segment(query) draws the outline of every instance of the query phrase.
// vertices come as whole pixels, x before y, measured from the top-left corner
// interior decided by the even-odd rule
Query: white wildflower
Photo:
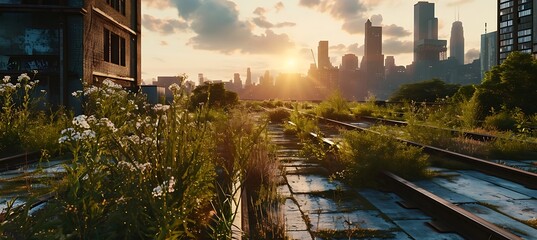
[[[41,93],[46,94],[46,90],[40,90]]]
[[[105,79],[103,82],[103,86],[104,85],[111,88],[116,89],[122,89],[122,86],[113,82],[113,81],[109,79]]]
[[[5,83],[11,82],[10,81],[11,77],[9,76],[4,76],[3,80],[1,80]]]
[[[175,181],[174,177],[172,176],[168,184],[168,191],[169,193],[173,193],[174,191],[174,187],[176,182]]]
[[[16,83],[15,86],[15,88],[20,88],[21,86],[21,84],[20,83]]]
[[[158,197],[162,196],[163,193],[162,188],[160,185],[156,187],[155,187],[152,192],[152,193],[154,197]]]
[[[0,88],[0,94],[5,92],[5,89],[4,88]]]
[[[90,95],[93,93],[98,91],[99,89],[99,88],[95,86],[90,86],[92,87],[87,88],[84,90],[84,94],[85,96]]]
[[[95,138],[96,135],[94,131],[90,130],[84,130],[80,135],[80,139],[83,140]]]
[[[73,125],[86,129],[89,129],[90,127],[87,121],[87,116],[85,115],[81,115],[74,117],[72,121]]]
[[[27,91],[32,89],[32,86],[27,84],[26,86],[25,84],[25,90],[27,90]]]
[[[31,80],[30,79],[30,78],[26,73],[22,73],[17,79],[18,82],[25,81]]]
[[[134,171],[135,170],[134,166],[130,163],[125,161],[119,161],[117,165],[119,167],[125,168],[131,171]]]
[[[178,84],[174,83],[172,84],[168,87],[168,88],[170,91],[175,92],[180,90],[180,86]]]
[[[157,105],[153,106],[153,110],[157,111],[158,112],[162,112],[160,111],[164,112],[167,111],[170,107],[169,105],[155,104]]]
[[[112,132],[116,132],[117,130],[117,129],[114,124],[115,123],[111,122],[108,118],[101,118],[99,121],[99,125],[104,126],[111,130]]]

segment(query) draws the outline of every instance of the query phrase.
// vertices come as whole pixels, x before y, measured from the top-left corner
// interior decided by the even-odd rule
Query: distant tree
[[[428,102],[433,102],[440,98],[451,97],[459,90],[460,86],[455,84],[448,84],[438,79],[429,80],[417,83],[407,84],[401,85],[398,90],[392,94],[389,100],[392,101],[405,101]]]
[[[503,109],[510,110],[518,108],[525,114],[530,115],[537,113],[537,61],[529,54],[517,52],[512,52],[508,57],[501,65],[493,67],[490,71],[486,73],[481,85],[477,86],[472,99],[477,102],[479,111],[477,117],[482,120],[493,112],[492,109],[496,111]]]
[[[223,83],[205,83],[204,85],[198,86],[193,90],[191,98],[191,102],[193,109],[203,104],[208,104],[209,107],[217,107],[226,108],[234,105],[238,103],[238,94],[234,92],[225,90]]]

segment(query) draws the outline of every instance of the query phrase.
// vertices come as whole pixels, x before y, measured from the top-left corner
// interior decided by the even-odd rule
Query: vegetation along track
[[[469,239],[523,239],[518,236],[505,229],[494,224],[474,214],[469,211],[450,202],[390,172],[382,172],[382,176],[390,189],[412,205],[419,206],[420,209],[431,216],[438,221],[431,223],[438,229],[449,231],[454,231]],[[333,145],[334,143],[326,139],[322,139],[324,144]],[[312,133],[312,137],[320,137]]]
[[[482,159],[450,151],[436,147],[430,146],[415,142],[399,138],[395,138],[396,140],[407,143],[407,144],[423,148],[426,153],[443,156],[452,159],[463,162],[471,166],[476,170],[508,180],[518,183],[532,189],[537,189],[537,174],[501,164],[495,163]],[[373,132],[372,130],[334,120],[321,117],[317,117],[324,122],[337,125],[346,129]],[[380,134],[382,133],[374,132]]]
[[[493,141],[497,139],[497,137],[492,135],[472,132],[462,131],[453,129],[445,128],[440,128],[432,126],[422,125],[418,125],[421,127],[438,129],[447,131],[454,135],[460,135],[473,140],[486,142],[489,141]],[[386,125],[399,126],[407,126],[408,122],[395,120],[379,118],[365,116],[361,116],[360,118],[366,121],[376,123],[381,123]]]

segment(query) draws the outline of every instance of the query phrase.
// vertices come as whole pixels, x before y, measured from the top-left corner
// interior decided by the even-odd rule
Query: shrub
[[[516,121],[510,113],[506,111],[502,111],[502,112],[489,116],[486,117],[484,121],[484,127],[490,130],[498,130],[502,131],[513,130],[516,128]]]
[[[268,112],[268,116],[270,121],[274,123],[281,123],[289,119],[291,114],[287,109],[282,108],[278,108]]]
[[[317,115],[327,118],[344,121],[352,120],[355,118],[351,114],[350,108],[349,104],[346,99],[343,98],[339,92],[336,92],[330,96],[327,100],[322,102],[317,106],[316,111]]]
[[[395,140],[390,137],[368,132],[347,131],[343,133],[344,142],[338,153],[338,160],[346,169],[334,175],[344,180],[360,186],[364,186],[375,185],[376,178],[380,171],[390,171],[405,178],[413,179],[426,176],[427,163],[428,156],[422,153],[421,149],[404,144]]]

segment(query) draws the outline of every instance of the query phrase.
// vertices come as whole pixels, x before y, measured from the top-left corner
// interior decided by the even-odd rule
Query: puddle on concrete
[[[513,233],[526,239],[537,239],[537,230],[522,223],[512,219],[504,215],[484,206],[477,204],[462,204],[461,207],[488,221]]]
[[[513,218],[523,220],[529,220],[537,218],[536,212],[537,214],[537,200],[532,199],[530,200],[517,200],[511,201],[513,200],[503,201],[485,201],[486,204],[490,204],[497,208],[497,210]]]
[[[394,222],[400,227],[414,239],[440,240],[465,240],[457,234],[453,233],[440,233],[438,232],[427,224],[428,220],[403,220]]]
[[[345,190],[342,184],[336,181],[330,181],[327,177],[323,176],[315,175],[286,175],[287,179],[293,193],[307,193],[324,192],[332,190]]]
[[[335,230],[340,231],[350,229],[367,229],[388,231],[397,229],[397,226],[383,218],[380,212],[375,210],[358,210],[353,212],[343,213],[322,213],[318,214],[314,213],[309,215],[312,227],[311,231],[330,230]]]
[[[439,185],[444,187],[452,191],[468,197],[473,199],[477,201],[500,200],[523,199],[528,199],[531,197],[510,190],[496,185],[489,182],[478,179],[467,175],[460,175],[458,176],[450,177],[449,179],[441,178],[434,178],[432,181]]]
[[[330,191],[316,194],[297,194],[293,195],[295,200],[297,201],[301,209],[304,213],[309,215],[321,213],[334,213],[351,212],[357,210],[362,210],[371,209],[370,205],[362,200],[355,193],[347,191]]]

